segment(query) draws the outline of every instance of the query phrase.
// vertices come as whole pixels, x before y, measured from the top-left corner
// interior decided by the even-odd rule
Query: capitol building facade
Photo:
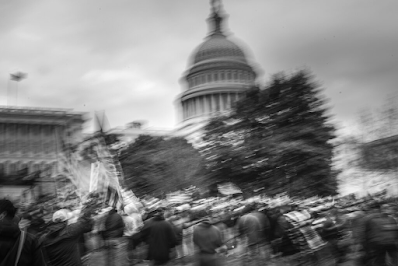
[[[243,48],[230,38],[230,34],[227,34],[224,28],[224,23],[226,15],[222,12],[220,7],[213,6],[211,14],[208,20],[210,28],[210,31],[204,42],[194,51],[190,61],[189,66],[182,78],[183,92],[178,96],[177,101],[180,123],[176,134],[190,138],[197,134],[203,127],[211,117],[222,114],[229,111],[235,102],[240,99],[248,88],[255,86],[259,71],[246,55]]]

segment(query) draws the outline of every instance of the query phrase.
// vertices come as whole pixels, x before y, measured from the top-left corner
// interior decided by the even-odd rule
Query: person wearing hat
[[[227,251],[227,247],[224,245],[221,231],[217,227],[213,225],[210,218],[204,218],[198,225],[194,226],[193,233],[193,242],[198,249],[198,252],[196,256],[197,264],[199,266],[219,266],[224,265],[223,260],[219,253]]]
[[[93,223],[91,218],[92,210],[88,208],[82,212],[81,216],[76,223],[70,224],[68,226],[68,219],[72,217],[69,211],[65,209],[58,210],[53,214],[52,221],[48,226],[42,237],[41,236],[40,241],[44,247],[45,252],[50,265],[53,266],[80,266],[82,265],[79,247],[79,238],[85,233],[90,231]]]
[[[122,265],[123,261],[127,259],[125,247],[125,242],[123,236],[124,231],[125,227],[125,224],[122,217],[115,208],[111,208],[108,213],[104,221],[104,230],[102,235],[104,239],[107,252],[107,257],[108,265]]]
[[[178,243],[178,240],[174,230],[170,223],[165,220],[164,215],[164,209],[159,207],[153,212],[153,218],[147,221],[143,228],[141,232],[141,239],[148,244],[148,258],[152,263],[154,265],[166,265],[173,257],[172,253],[175,251],[175,248]]]
[[[6,199],[2,199],[0,202],[0,265],[37,266],[45,266],[46,264],[42,250],[36,238],[32,235],[25,232],[21,232],[17,223],[14,222],[16,210],[12,202]]]

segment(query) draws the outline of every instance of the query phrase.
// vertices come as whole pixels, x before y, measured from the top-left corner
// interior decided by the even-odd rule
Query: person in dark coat
[[[164,265],[168,263],[173,257],[171,253],[176,251],[174,249],[178,243],[178,240],[174,230],[170,223],[164,219],[164,209],[157,209],[154,214],[152,219],[146,222],[141,232],[141,236],[143,240],[147,242],[148,246],[148,259],[152,261],[153,265]]]
[[[0,265],[14,265],[17,254],[18,245],[21,234],[18,224],[14,221],[14,217],[16,210],[12,203],[8,200],[2,199],[4,200],[0,200]],[[45,266],[46,264],[44,256],[41,248],[36,238],[32,234],[27,233],[21,254],[19,259],[18,266]]]
[[[54,213],[52,222],[47,228],[40,240],[44,246],[49,263],[52,266],[80,266],[82,265],[79,247],[79,238],[85,233],[90,231],[92,227],[91,210],[86,210],[78,220],[77,222],[69,225],[67,224],[68,216],[68,210],[60,210]]]
[[[108,265],[113,265],[118,266],[123,264],[127,260],[126,245],[123,236],[125,225],[122,216],[118,214],[117,210],[113,208],[109,212],[105,220],[104,224],[105,230],[103,233],[103,237],[105,241],[105,245],[107,252],[107,259]]]
[[[361,239],[363,247],[366,253],[366,265],[376,266],[394,265],[398,265],[398,249],[397,245],[398,241],[398,222],[390,214],[389,206],[387,204],[381,205],[377,202],[372,204],[373,213],[366,218],[363,224]],[[392,264],[388,264],[387,258],[387,254]]]
[[[247,250],[245,258],[247,264],[254,262],[255,265],[258,265],[263,262],[261,261],[268,258],[268,247],[269,239],[268,234],[270,226],[270,223],[267,216],[257,210],[256,204],[251,204],[248,206],[246,206],[247,213],[240,218],[238,222],[238,228],[241,238],[246,239],[247,243]]]
[[[217,254],[221,251],[226,251],[227,249],[223,243],[221,231],[215,226],[211,224],[210,218],[204,218],[202,222],[194,227],[193,234],[193,242],[199,251],[196,257],[197,257],[198,265],[201,266],[220,266],[224,264],[222,258]]]

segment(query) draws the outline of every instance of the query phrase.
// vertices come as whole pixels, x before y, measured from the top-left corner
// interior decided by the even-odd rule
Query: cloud
[[[210,10],[207,1],[197,0],[146,1],[130,0],[113,1],[91,0],[77,2],[64,0],[58,1],[45,0],[37,2],[15,0],[0,2],[0,39],[2,46],[0,53],[0,88],[0,104],[6,104],[6,91],[8,80],[8,74],[19,71],[28,73],[28,78],[19,83],[19,105],[70,108],[82,111],[106,110],[111,126],[123,125],[133,120],[147,120],[151,126],[172,127],[177,123],[174,102],[176,97],[183,89],[179,81],[188,66],[190,56],[206,35],[208,29],[206,21]],[[398,3],[393,0],[376,1],[366,0],[334,0],[272,1],[254,0],[248,1],[230,0],[224,2],[224,8],[229,17],[226,24],[233,37],[245,43],[257,64],[264,70],[263,80],[267,80],[272,73],[303,67],[310,68],[325,89],[325,93],[331,100],[336,121],[346,125],[355,120],[360,109],[381,104],[388,94],[396,90],[398,67],[397,58],[398,36],[396,32]]]

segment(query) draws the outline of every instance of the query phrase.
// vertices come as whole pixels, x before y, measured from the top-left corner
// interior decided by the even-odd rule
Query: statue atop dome
[[[223,16],[220,14],[222,5],[221,0],[211,0],[210,5],[211,3],[212,13],[209,19],[211,21],[212,27],[213,28],[210,34],[211,35],[217,34],[222,35],[223,35],[223,33],[221,25],[223,20]]]
[[[211,0],[211,4],[213,13],[219,13],[220,9],[221,11],[221,7],[222,5],[221,0]]]

